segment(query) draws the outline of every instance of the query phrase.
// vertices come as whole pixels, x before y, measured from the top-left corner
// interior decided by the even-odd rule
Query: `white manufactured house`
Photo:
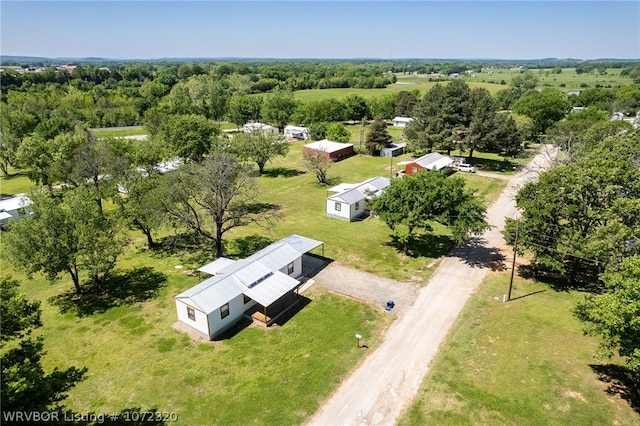
[[[33,203],[30,198],[23,194],[13,196],[0,199],[0,224],[5,224],[12,220],[19,220],[24,217],[29,216],[33,213],[30,207]]]
[[[326,210],[327,216],[350,221],[356,220],[366,215],[369,209],[368,203],[375,197],[381,194],[385,188],[390,185],[390,179],[378,176],[357,184],[348,184],[344,183],[329,189],[328,192],[334,193],[326,198]]]
[[[400,127],[404,128],[409,122],[413,121],[413,118],[405,117],[395,117],[393,120],[393,126],[396,127]]]
[[[308,140],[310,137],[310,132],[308,128],[299,126],[287,125],[284,129],[284,136],[289,140]]]
[[[276,127],[267,124],[256,122],[251,122],[244,124],[243,129],[244,133],[260,132],[278,134],[280,130]]]
[[[322,242],[293,234],[268,246],[245,259],[235,261],[227,258],[220,258],[198,270],[213,276],[174,297],[179,324],[185,328],[212,341],[243,318],[249,318],[269,326],[282,313],[297,302],[297,290],[301,284],[297,278],[303,276],[302,259],[304,254],[322,245]]]

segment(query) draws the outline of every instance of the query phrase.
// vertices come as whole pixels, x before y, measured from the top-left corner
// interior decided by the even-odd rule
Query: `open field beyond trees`
[[[628,76],[620,76],[620,69],[610,68],[604,76],[594,72],[577,74],[574,68],[564,68],[560,74],[554,74],[552,69],[534,70],[529,70],[539,81],[538,87],[555,87],[567,92],[597,87],[615,88],[633,84],[633,79]],[[422,96],[438,82],[434,80],[430,80],[427,75],[396,74],[397,82],[389,85],[385,88],[376,89],[340,88],[300,90],[295,92],[295,99],[301,101],[320,100],[333,98],[340,99],[353,94],[368,98],[385,94],[418,90]],[[472,88],[481,87],[486,89],[493,94],[508,87],[513,78],[522,75],[522,70],[497,68],[483,70],[483,72],[466,74],[461,78]],[[440,84],[447,84],[447,81],[440,81]]]

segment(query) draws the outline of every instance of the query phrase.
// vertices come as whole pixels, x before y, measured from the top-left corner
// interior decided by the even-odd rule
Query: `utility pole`
[[[510,301],[514,277],[516,257],[518,240],[519,234],[520,220],[518,219],[517,221],[517,225],[514,245],[513,250],[513,256],[510,281],[507,298],[507,301]]]

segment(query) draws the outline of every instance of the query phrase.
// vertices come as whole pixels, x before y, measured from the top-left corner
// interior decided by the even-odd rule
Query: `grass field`
[[[502,295],[506,293],[509,281],[509,272],[490,274],[466,306],[432,364],[415,401],[402,417],[399,425],[577,425],[625,425],[640,424],[640,415],[619,395],[607,392],[612,384],[599,380],[597,373],[599,362],[593,358],[597,340],[583,335],[579,323],[570,313],[573,304],[584,296],[579,292],[556,292],[544,284],[520,278],[516,278],[511,302],[502,303]]]
[[[586,74],[577,74],[573,68],[564,68],[560,74],[553,74],[550,69],[536,70],[530,70],[539,80],[538,87],[555,87],[565,91],[583,90],[587,88],[602,87],[615,88],[633,84],[633,80],[627,76],[619,76],[621,69],[608,69],[606,75],[600,75],[594,72]],[[385,88],[379,89],[338,88],[301,90],[294,93],[295,98],[302,101],[319,100],[332,98],[341,99],[351,94],[355,94],[366,98],[404,91],[420,90],[421,97],[438,82],[430,80],[424,75],[397,74],[397,83],[392,84]],[[514,77],[522,74],[521,70],[501,69],[493,69],[484,71],[480,73],[474,73],[460,77],[472,88],[481,87],[486,89],[494,95],[497,91],[506,89]],[[446,84],[446,80],[439,83]]]
[[[391,319],[384,311],[313,288],[300,305],[301,309],[280,327],[270,329],[248,328],[217,344],[197,343],[170,327],[176,320],[173,296],[196,284],[198,279],[185,273],[202,265],[207,259],[188,248],[154,251],[144,250],[144,238],[132,232],[133,244],[119,261],[112,290],[106,296],[76,300],[71,292],[72,286],[66,275],[53,285],[37,274],[31,281],[14,270],[6,258],[2,258],[2,271],[21,280],[24,293],[42,302],[44,326],[38,331],[45,337],[46,368],[74,366],[88,367],[87,378],[70,391],[66,406],[78,413],[108,413],[136,408],[178,413],[181,424],[299,424],[318,408],[317,404],[331,393],[340,381],[366,354],[377,346]],[[350,223],[326,217],[324,207],[327,186],[318,185],[314,175],[304,171],[301,160],[302,142],[292,143],[288,156],[268,164],[264,176],[260,177],[261,199],[282,205],[283,219],[269,230],[253,225],[227,233],[227,255],[236,256],[243,252],[242,244],[261,243],[294,233],[325,241],[325,256],[357,268],[394,278],[425,282],[435,264],[434,260],[452,246],[444,229],[438,227],[431,249],[407,258],[391,245],[387,226],[376,219]],[[376,175],[388,175],[389,159],[359,155],[333,165],[329,172],[333,182],[357,182]],[[487,197],[494,197],[504,186],[503,180],[464,175],[470,186]],[[356,349],[353,336],[356,332],[365,336],[368,349]]]
[[[63,313],[49,301],[69,287],[67,280],[51,285],[41,279],[25,281],[22,289],[32,299],[42,300],[43,326],[39,331],[45,338],[45,368],[75,366],[88,368],[87,378],[70,391],[66,406],[75,412],[104,414],[137,408],[177,413],[180,425],[222,424],[227,425],[264,425],[299,424],[317,409],[319,404],[366,353],[377,346],[390,320],[389,316],[364,304],[340,297],[317,288],[307,293],[290,320],[266,330],[256,327],[246,328],[217,344],[197,342],[170,327],[176,319],[172,296],[196,284],[196,279],[175,268],[179,261],[174,256],[159,258],[149,253],[132,251],[120,263],[119,273],[126,277],[127,291],[137,294],[136,286],[142,286],[153,295],[110,300],[112,307],[100,308],[106,303],[83,304],[84,316],[78,317],[74,311]],[[370,349],[356,349],[353,336],[356,331],[364,336]],[[147,280],[134,279],[142,274]]]
[[[32,189],[34,185],[32,181],[28,178],[27,171],[13,168],[10,165],[8,170],[9,174],[0,176],[0,197],[3,197],[21,193],[25,193]]]

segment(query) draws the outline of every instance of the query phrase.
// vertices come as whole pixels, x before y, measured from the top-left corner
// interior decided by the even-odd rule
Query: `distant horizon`
[[[556,58],[578,58],[586,61],[604,58],[640,59],[640,2],[636,1],[402,1],[183,1],[23,1],[3,0],[0,4],[0,55],[51,58],[99,58],[115,60],[151,60],[191,58],[296,59],[348,60],[353,59],[399,60],[406,59],[481,59],[530,60]]]
[[[315,60],[324,61],[346,61],[353,60],[362,61],[366,60],[377,61],[386,61],[390,62],[399,61],[452,61],[456,62],[465,61],[472,61],[476,62],[483,61],[517,62],[561,61],[578,62],[604,62],[608,61],[623,62],[640,62],[640,58],[630,58],[614,57],[585,59],[572,57],[568,58],[557,58],[553,57],[535,58],[456,58],[428,58],[412,57],[400,58],[366,57],[337,58],[325,57],[293,57],[289,58],[279,57],[168,57],[146,58],[116,58],[91,56],[85,57],[51,57],[19,55],[8,55],[0,54],[0,61],[14,60],[26,60],[30,59],[35,60],[58,61],[104,61],[108,62],[127,61],[142,61],[146,62],[161,61],[181,61],[196,60],[200,61],[215,60],[260,61],[258,60],[277,61],[311,61]]]

